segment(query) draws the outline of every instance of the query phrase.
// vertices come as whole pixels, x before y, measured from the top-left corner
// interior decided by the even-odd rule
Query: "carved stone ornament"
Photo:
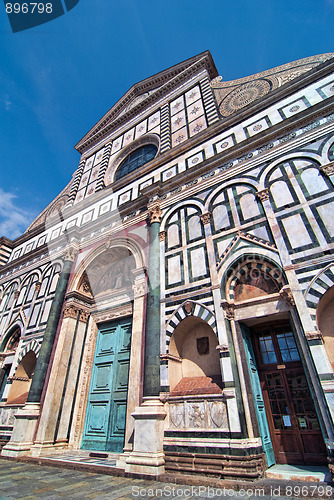
[[[164,241],[166,236],[166,231],[163,231],[159,232],[159,241]]]
[[[14,292],[14,299],[17,300],[19,296],[20,292],[21,291],[17,290]]]
[[[257,196],[261,202],[263,202],[269,200],[269,190],[270,189],[266,188],[262,190],[257,192]]]
[[[76,256],[76,249],[72,246],[68,246],[65,251],[64,260],[67,261],[74,261]]]
[[[225,319],[230,320],[228,321],[234,320],[235,314],[235,308],[234,304],[229,303],[225,300],[224,299],[221,303],[224,313],[224,315]]]
[[[193,303],[191,301],[187,301],[184,305],[184,309],[188,315],[191,313],[193,307]]]
[[[133,287],[132,285],[132,290],[133,288],[135,298],[142,296],[144,296],[146,293],[146,283],[144,282],[137,282],[139,283],[134,283]]]
[[[317,331],[311,332],[307,332],[306,331],[305,336],[308,341],[317,340],[322,340],[323,342],[323,337],[321,332],[319,330]]]
[[[200,217],[203,224],[204,225],[209,224],[210,222],[211,213],[209,212],[205,212],[207,213],[203,213]]]
[[[112,242],[112,238],[110,235],[105,242],[105,248],[108,249],[111,247]]]
[[[162,211],[159,205],[157,205],[149,209],[148,216],[150,224],[152,224],[156,222],[160,223],[162,218]]]
[[[35,285],[35,291],[38,293],[41,287],[41,282],[36,282]]]
[[[79,320],[82,322],[87,323],[88,319],[90,314],[89,311],[88,311],[81,309],[80,311]]]
[[[323,173],[329,177],[334,175],[334,162],[332,162],[328,164],[321,167],[320,169]]]
[[[72,304],[67,304],[66,306],[65,304],[63,316],[64,318],[68,318],[77,319],[78,315],[78,314],[80,311],[80,309],[76,306]]]
[[[285,285],[287,286],[283,286],[279,293],[282,300],[284,300],[289,306],[293,307],[295,304],[292,292],[289,286]]]

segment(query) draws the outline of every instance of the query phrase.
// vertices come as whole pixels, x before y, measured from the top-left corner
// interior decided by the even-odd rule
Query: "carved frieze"
[[[228,423],[226,401],[220,397],[216,397],[208,398],[204,396],[191,400],[185,400],[169,401],[166,406],[169,416],[169,428],[172,430],[189,430],[193,429],[200,430],[211,430],[215,429],[225,431],[229,431]]]

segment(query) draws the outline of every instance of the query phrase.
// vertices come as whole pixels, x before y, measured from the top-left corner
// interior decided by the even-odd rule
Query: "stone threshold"
[[[293,481],[318,482],[331,482],[331,474],[329,469],[325,466],[289,465],[285,464],[276,464],[271,467],[265,472],[265,477],[269,479],[277,479]],[[334,487],[333,489],[333,495],[334,493]]]

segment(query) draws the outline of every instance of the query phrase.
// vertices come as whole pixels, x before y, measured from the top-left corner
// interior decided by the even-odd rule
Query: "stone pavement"
[[[334,498],[334,484],[279,481],[265,479],[254,483],[233,484],[220,481],[220,484],[207,478],[202,480],[189,480],[188,484],[178,484],[170,482],[159,482],[150,480],[100,474],[93,472],[82,471],[33,463],[18,462],[0,458],[0,500],[28,500],[43,499],[48,500],[71,499],[109,499],[131,500],[140,499],[175,499],[182,500],[192,498],[221,498],[238,500],[259,498],[264,500],[275,499],[285,500],[293,498]],[[186,479],[182,479],[182,483],[187,483]]]

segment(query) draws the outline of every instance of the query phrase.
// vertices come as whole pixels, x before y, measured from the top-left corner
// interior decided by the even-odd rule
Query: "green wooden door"
[[[262,441],[263,448],[266,454],[268,468],[275,463],[275,457],[270,434],[262,393],[260,381],[257,368],[256,366],[254,353],[252,345],[250,332],[249,328],[244,325],[240,325],[241,327],[244,343],[246,356],[251,382],[253,394],[256,413],[258,422],[259,430]]]
[[[85,449],[111,451],[118,453],[123,451],[126,420],[126,410],[129,366],[132,322],[130,318],[126,318],[102,325],[99,328],[88,400],[82,443],[81,447]]]

